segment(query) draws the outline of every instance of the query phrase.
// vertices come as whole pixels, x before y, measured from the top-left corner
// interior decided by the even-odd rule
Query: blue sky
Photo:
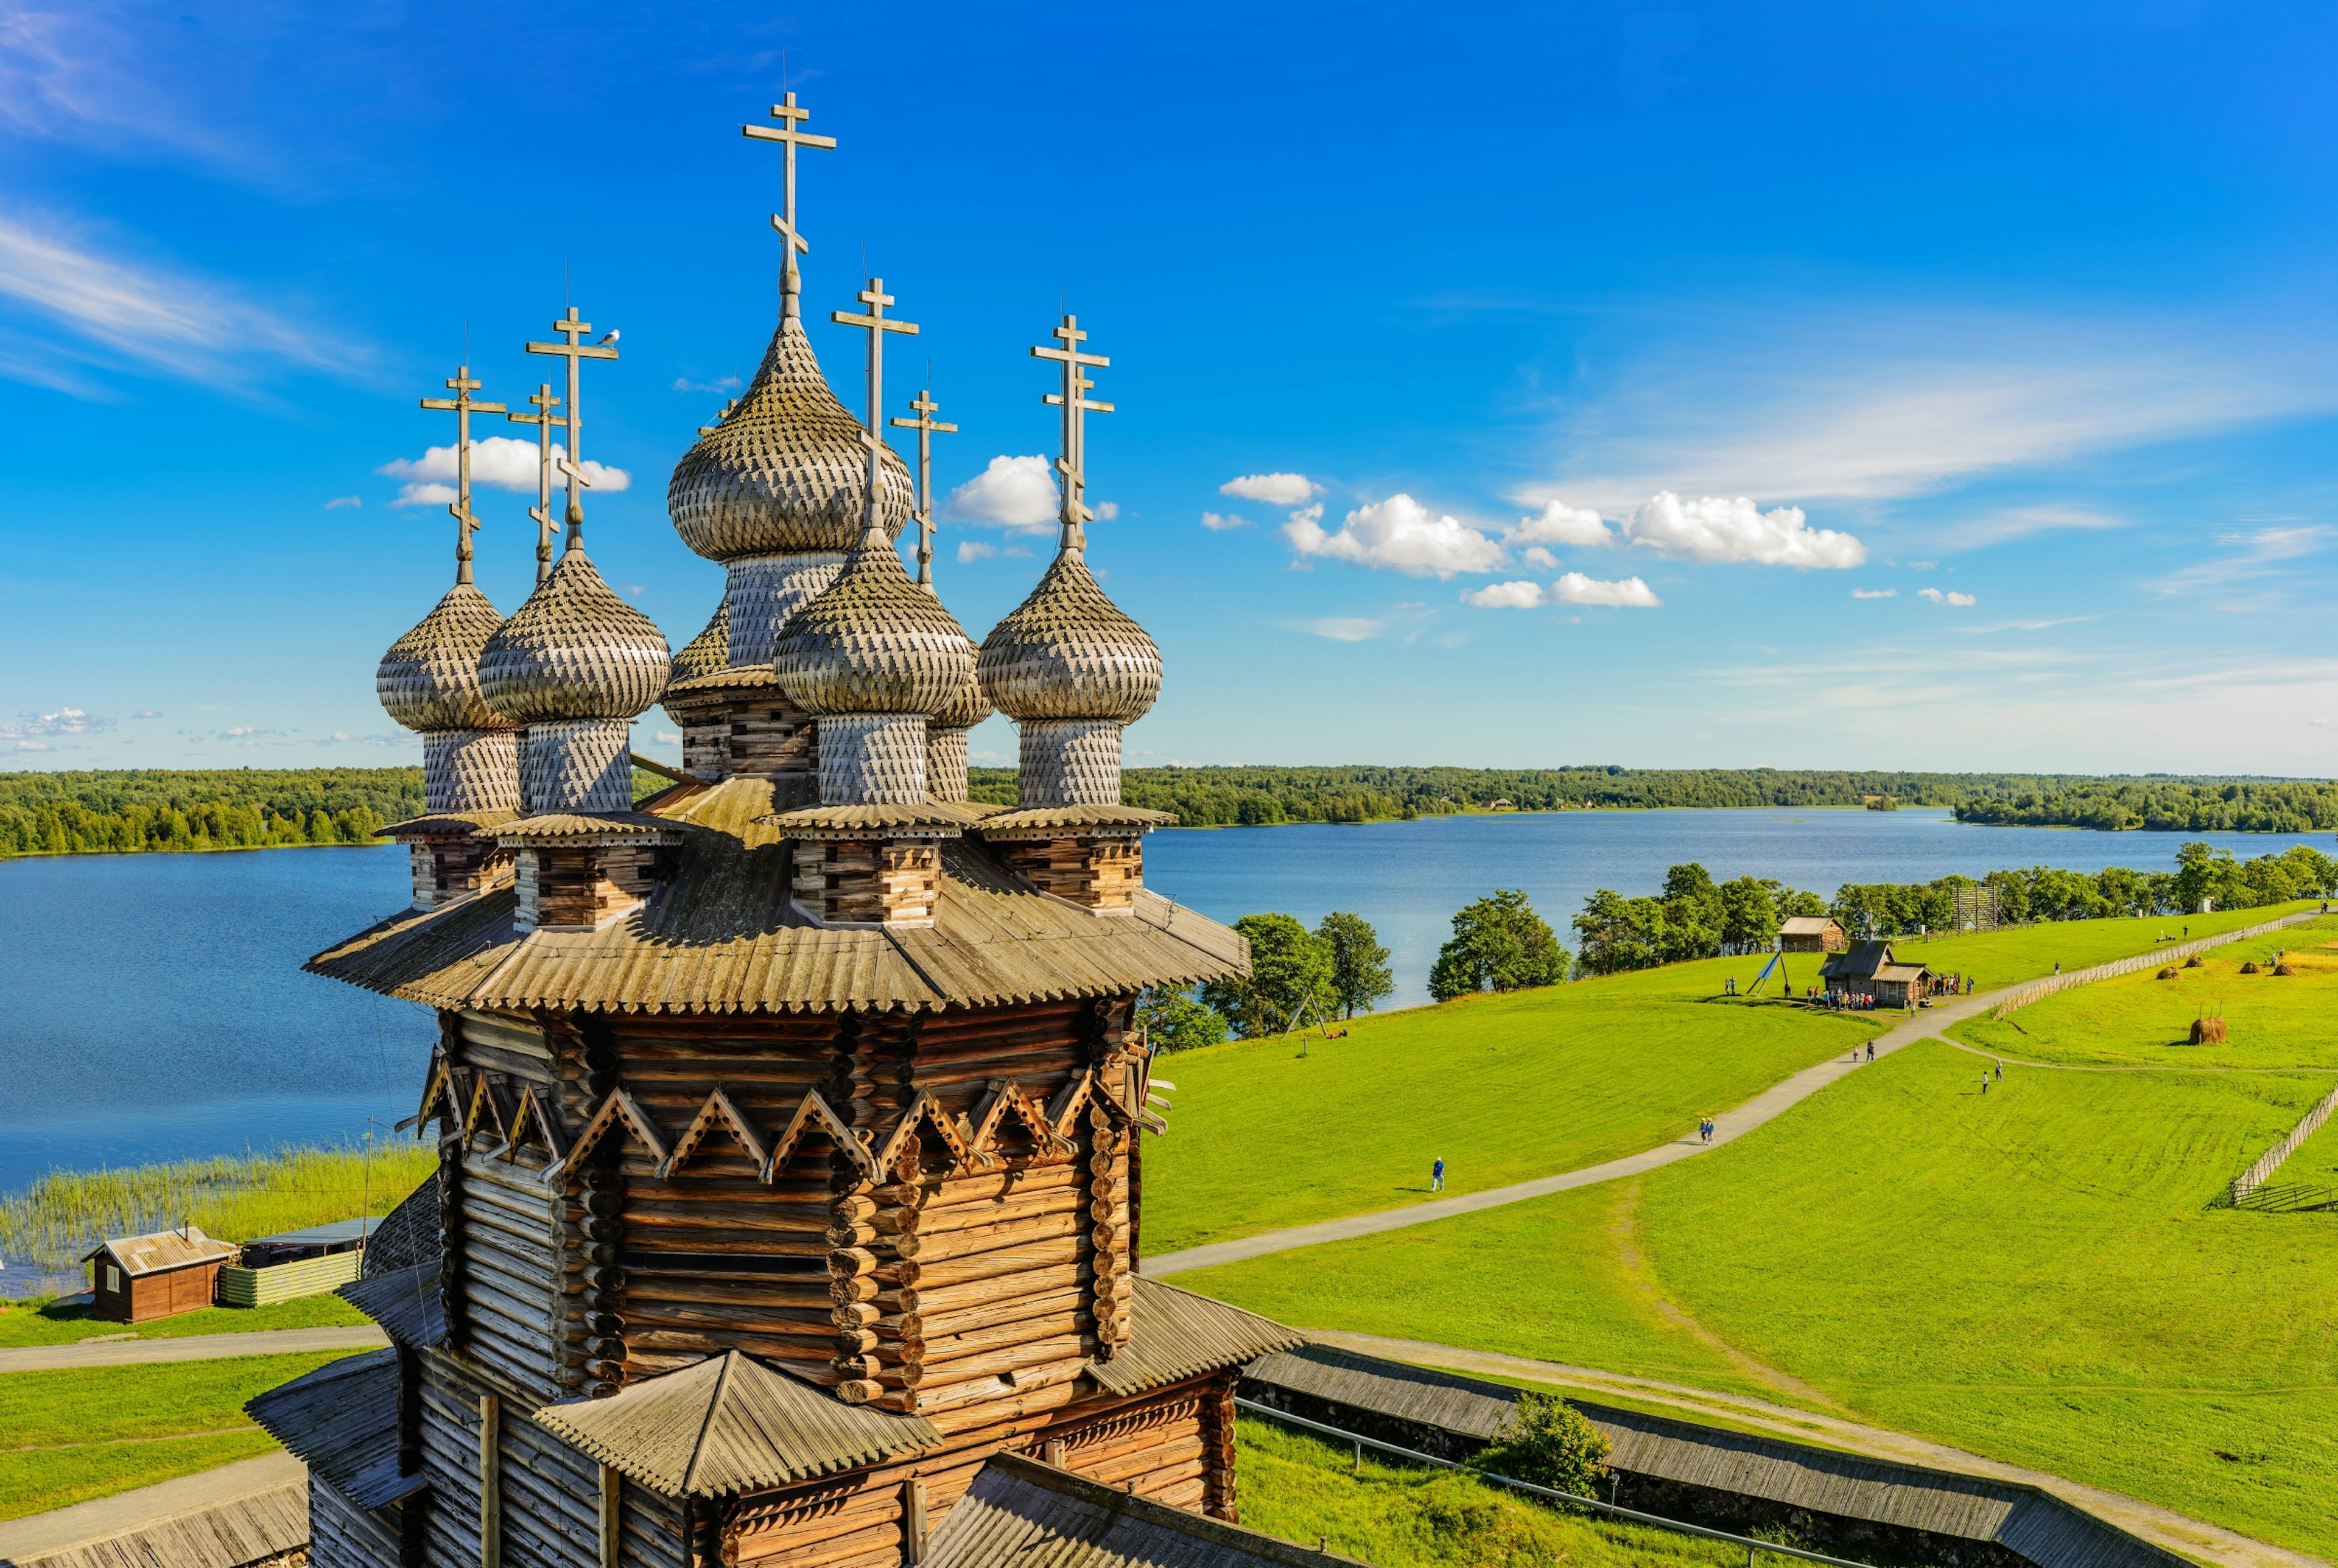
[[[452,527],[440,506],[396,505],[452,423],[416,408],[469,348],[485,396],[519,406],[547,364],[522,354],[571,296],[624,357],[588,369],[586,456],[625,473],[588,504],[594,560],[680,644],[705,622],[722,573],[679,544],[662,505],[672,464],[761,354],[773,315],[779,153],[738,134],[791,84],[841,150],[803,155],[807,312],[831,382],[859,408],[859,346],[824,319],[860,287],[862,251],[923,333],[889,359],[897,406],[924,370],[960,435],[938,441],[943,593],[977,639],[1028,589],[1052,543],[1026,459],[1053,452],[1046,368],[1027,358],[1066,300],[1112,360],[1090,436],[1091,557],[1168,660],[1163,701],[1128,737],[1129,760],[2338,772],[2333,586],[2333,12],[2314,5],[1769,4],[1736,6],[819,7],[89,6],[0,15],[0,767],[369,765],[419,757],[372,700],[374,662],[449,580]],[[479,581],[507,612],[531,583],[533,484],[480,492]],[[1011,758],[1012,734],[994,720],[975,750]],[[636,747],[673,757],[653,710]]]

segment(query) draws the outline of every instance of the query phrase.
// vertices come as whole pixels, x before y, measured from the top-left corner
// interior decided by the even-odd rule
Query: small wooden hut
[[[234,1244],[209,1238],[201,1229],[189,1225],[178,1230],[106,1240],[83,1259],[92,1265],[93,1316],[103,1320],[135,1324],[211,1306],[219,1268],[237,1256]]]
[[[1827,991],[1867,998],[1881,1006],[1902,1007],[1927,994],[1930,975],[1928,965],[1897,961],[1889,941],[1869,940],[1854,943],[1845,951],[1831,956],[1820,972]]]
[[[1840,922],[1831,916],[1790,917],[1781,925],[1779,936],[1779,949],[1788,953],[1843,952],[1850,946],[1847,933]]]

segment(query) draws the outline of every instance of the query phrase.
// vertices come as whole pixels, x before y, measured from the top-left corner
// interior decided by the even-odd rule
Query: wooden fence
[[[2249,926],[2042,979],[2016,989],[1992,1009],[1990,1016],[1999,1018],[2064,990],[2176,962],[2218,946],[2267,934],[2320,917],[2320,910],[2302,911]]]
[[[2281,1164],[2301,1145],[2325,1123],[2334,1110],[2338,1110],[2338,1087],[2310,1110],[2282,1141],[2265,1152],[2231,1184],[2230,1194],[2236,1206],[2265,1184]]]
[[[216,1299],[221,1306],[248,1308],[271,1304],[297,1298],[327,1293],[359,1278],[362,1252],[351,1250],[260,1269],[228,1266],[219,1269]]]

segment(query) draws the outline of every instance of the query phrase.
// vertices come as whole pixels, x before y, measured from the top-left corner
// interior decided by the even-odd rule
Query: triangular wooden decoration
[[[683,1133],[676,1140],[672,1152],[660,1165],[656,1173],[663,1180],[686,1161],[706,1135],[718,1125],[726,1125],[761,1172],[770,1159],[770,1152],[752,1123],[718,1085],[711,1093]]]
[[[1050,1128],[1059,1139],[1068,1140],[1073,1132],[1077,1113],[1091,1095],[1095,1083],[1092,1070],[1077,1075],[1064,1085],[1046,1107],[1046,1117]]]
[[[652,1160],[662,1164],[668,1155],[663,1135],[622,1087],[614,1089],[584,1128],[568,1153],[547,1167],[543,1177],[548,1184],[560,1179],[568,1168],[582,1161],[612,1127],[622,1123],[649,1153]]]
[[[810,1091],[774,1144],[762,1170],[762,1180],[770,1183],[785,1163],[806,1128],[816,1121],[822,1125],[840,1151],[851,1158],[869,1181],[881,1180],[879,1164],[869,1145],[845,1124],[816,1089]]]
[[[415,1116],[398,1122],[395,1131],[402,1132],[412,1126],[418,1138],[433,1115],[435,1105],[441,1097],[449,1093],[450,1087],[447,1062],[443,1053],[434,1051],[423,1093]]]
[[[481,1071],[475,1073],[462,1127],[464,1143],[467,1151],[482,1130],[481,1123],[485,1119],[489,1132],[496,1137],[498,1149],[510,1140],[511,1114],[506,1103],[502,1087],[487,1072]]]
[[[880,1170],[890,1171],[894,1161],[921,1122],[930,1122],[950,1150],[954,1161],[963,1165],[972,1161],[972,1152],[939,1100],[929,1091],[920,1091],[876,1155],[876,1163]]]
[[[1057,1135],[1046,1117],[1013,1080],[990,1080],[986,1096],[974,1113],[972,1132],[968,1142],[972,1149],[992,1162],[997,1159],[993,1147],[1005,1117],[1012,1115],[1026,1126],[1043,1157],[1052,1157],[1070,1148],[1067,1142]]]
[[[533,1125],[538,1141],[555,1164],[563,1160],[563,1139],[555,1118],[549,1113],[533,1084],[524,1087],[512,1116],[510,1138],[500,1152],[507,1161],[514,1158],[529,1127]]]

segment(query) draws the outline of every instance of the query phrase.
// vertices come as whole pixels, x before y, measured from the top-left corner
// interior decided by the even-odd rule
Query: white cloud
[[[1978,603],[1975,595],[1954,592],[1946,592],[1934,588],[1928,587],[1918,590],[1917,596],[1936,604],[1959,607],[1969,607]]]
[[[21,710],[15,721],[0,721],[0,741],[9,742],[17,750],[45,750],[51,749],[41,738],[93,734],[116,728],[116,720],[109,717],[93,716],[85,710],[66,706],[44,713],[30,710]]]
[[[1219,486],[1220,495],[1280,506],[1293,507],[1303,506],[1323,489],[1303,475],[1292,473],[1272,473],[1240,476]]]
[[[1537,608],[1547,603],[1542,584],[1529,581],[1515,581],[1493,584],[1462,593],[1462,603],[1483,608]]]
[[[1597,511],[1572,506],[1556,498],[1546,501],[1541,514],[1524,518],[1505,535],[1505,543],[1514,547],[1536,544],[1574,546],[1609,545],[1617,541]]]
[[[1591,402],[1565,409],[1561,435],[1574,451],[1596,451],[1599,470],[1563,461],[1547,483],[1522,487],[1518,498],[1537,505],[1556,495],[1615,513],[1655,491],[1793,496],[1801,502],[1890,499],[1932,492],[1986,472],[2046,463],[2332,407],[2338,396],[2326,372],[2327,347],[2305,333],[2203,328],[2191,320],[1930,309],[1916,312],[1855,308],[1826,321],[1803,312],[1721,322],[1682,318],[1677,340],[1616,377]],[[1571,432],[1597,430],[1596,448]]]
[[[1110,521],[1116,520],[1120,514],[1121,508],[1116,502],[1105,501],[1095,504],[1092,508],[1095,517],[1101,521]]]
[[[660,743],[669,745],[682,745],[683,737],[677,733],[663,730],[654,731],[656,740]]]
[[[727,375],[709,382],[694,382],[683,377],[677,377],[671,385],[671,389],[677,392],[720,394],[736,391],[742,385],[740,377],[735,375]]]
[[[1222,514],[1205,510],[1201,515],[1201,524],[1207,530],[1217,532],[1228,531],[1252,526],[1252,521],[1233,514]]]
[[[1851,595],[1854,600],[1877,600],[1895,598],[1899,595],[1896,589],[1853,589]]]
[[[1618,580],[1596,580],[1578,572],[1569,572],[1547,588],[1528,580],[1494,584],[1462,595],[1464,603],[1481,608],[1531,608],[1558,604],[1655,608],[1663,603],[1639,576]]]
[[[962,564],[970,564],[997,554],[997,548],[991,544],[971,540],[961,540],[958,546],[956,560]]]
[[[2050,530],[2114,530],[2127,525],[2124,519],[2083,507],[2044,505],[2001,510],[1931,531],[1933,543],[1951,550],[1979,548]]]
[[[1284,536],[1302,557],[1320,557],[1443,578],[1458,573],[1493,571],[1505,559],[1501,545],[1449,514],[1432,514],[1410,495],[1401,493],[1348,513],[1339,532],[1326,534],[1313,511],[1294,514],[1282,528]]]
[[[532,494],[538,486],[539,449],[535,442],[504,436],[490,436],[472,441],[472,475],[475,485]],[[452,503],[457,495],[450,484],[458,478],[456,446],[428,446],[422,459],[397,459],[377,469],[377,473],[408,481],[392,506]],[[629,472],[588,459],[581,465],[589,489],[602,494],[620,492],[631,487]],[[553,447],[555,489],[565,484],[565,446],[556,442]]]
[[[1056,523],[1060,515],[1060,502],[1052,461],[1042,456],[1001,456],[991,458],[984,472],[951,491],[947,505],[954,517],[1019,531],[1037,531]]]
[[[1325,639],[1346,642],[1354,642],[1368,640],[1378,635],[1384,627],[1385,622],[1367,618],[1328,617],[1294,623],[1297,629]]]
[[[362,498],[355,495],[335,498],[328,501],[323,508],[329,510],[362,508]]]
[[[1662,603],[1642,578],[1635,576],[1615,581],[1594,580],[1578,572],[1569,572],[1551,585],[1549,593],[1552,603],[1618,607],[1659,607]]]
[[[1669,557],[1704,562],[1740,562],[1807,568],[1850,568],[1866,562],[1865,547],[1851,534],[1809,527],[1800,507],[1780,507],[1763,514],[1751,499],[1708,496],[1686,502],[1670,491],[1662,491],[1625,517],[1622,530],[1632,544]]]
[[[160,710],[149,709],[136,711],[132,717],[141,719],[158,719],[163,716]]]
[[[66,368],[74,363],[116,365],[228,387],[248,384],[276,367],[331,371],[342,369],[346,350],[327,350],[329,336],[310,333],[273,311],[248,302],[228,286],[101,255],[91,240],[66,232],[60,225],[0,217],[0,296],[73,341],[21,339],[18,349],[0,358],[0,373],[86,396],[98,395]]]
[[[1548,550],[1539,545],[1530,545],[1520,553],[1521,559],[1527,565],[1547,571],[1556,569],[1559,559]]]
[[[2221,535],[2216,542],[2226,553],[2216,557],[2187,566],[2150,585],[2156,592],[2170,594],[2221,589],[2235,583],[2255,580],[2284,571],[2283,564],[2315,554],[2326,547],[2333,533],[2330,527],[2319,524],[2263,528]]]

